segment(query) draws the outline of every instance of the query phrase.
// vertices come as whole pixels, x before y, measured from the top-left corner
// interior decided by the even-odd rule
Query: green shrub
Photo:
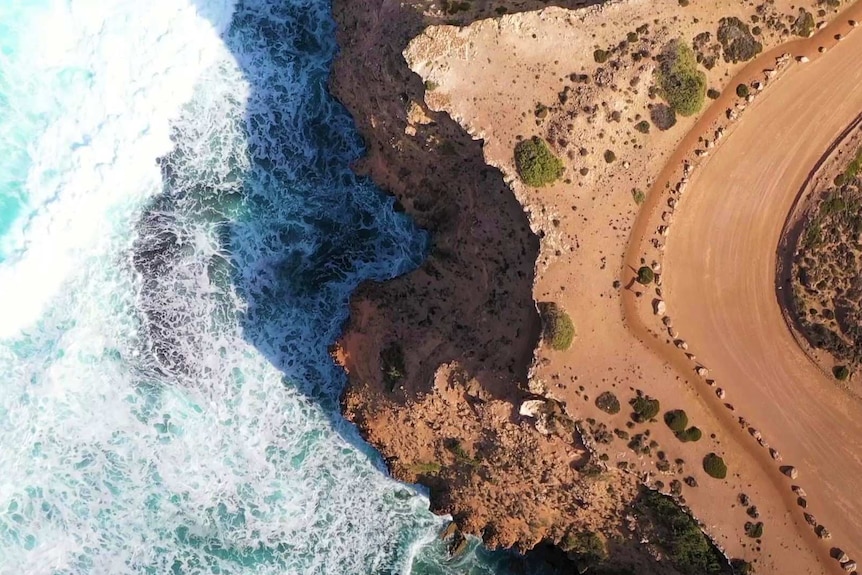
[[[799,36],[806,37],[811,36],[815,26],[814,16],[809,12],[802,8],[799,8],[799,14],[792,26],[793,33]]]
[[[616,156],[614,152],[610,150],[606,150],[604,153],[604,159],[607,163],[611,163],[615,161],[616,160]]]
[[[635,130],[643,134],[649,133],[650,129],[650,124],[647,120],[642,120],[634,126]]]
[[[835,378],[840,381],[846,381],[850,375],[850,371],[848,367],[843,365],[835,366],[832,371]]]
[[[593,54],[595,62],[601,64],[607,61],[609,57],[609,53],[607,51],[600,49],[596,49]]]
[[[620,403],[617,397],[610,391],[605,391],[598,396],[595,401],[596,406],[603,411],[609,414],[615,414],[620,412]]]
[[[709,88],[707,91],[707,97],[714,100],[719,98],[721,94],[719,90],[713,88]]]
[[[435,90],[439,87],[437,83],[430,80],[426,80],[424,83],[425,90],[430,92]]]
[[[632,195],[633,199],[637,205],[641,205],[645,200],[645,194],[642,190],[638,188],[634,188],[632,191]]]
[[[408,467],[410,471],[418,475],[438,475],[442,470],[442,464],[435,462],[420,462],[409,465]]]
[[[693,426],[686,429],[676,434],[676,436],[680,441],[685,442],[696,442],[700,440],[702,436],[701,430],[695,426]]]
[[[641,395],[634,398],[629,402],[633,410],[632,419],[637,422],[642,423],[650,420],[656,417],[660,410],[660,402],[656,399],[646,396]]]
[[[748,61],[762,51],[762,44],[755,39],[747,25],[737,17],[724,17],[719,22],[717,37],[723,48],[723,55],[726,62],[733,62]]]
[[[549,302],[540,304],[540,312],[542,317],[543,327],[543,339],[550,344],[553,349],[561,351],[568,349],[570,347],[575,335],[575,329],[572,321],[568,314],[556,303]]]
[[[636,508],[640,513],[648,515],[655,529],[656,535],[653,539],[662,549],[675,570],[685,575],[702,575],[727,572],[727,565],[722,555],[711,543],[694,520],[670,498],[657,492],[648,491],[636,502]]]
[[[763,522],[751,523],[753,522],[746,522],[745,527],[745,531],[747,536],[756,539],[762,537],[764,525]]]
[[[606,560],[608,555],[604,542],[600,536],[594,532],[584,531],[576,533],[569,533],[564,537],[560,543],[560,547],[570,555],[577,559],[579,566],[584,567],[596,565]]]
[[[547,143],[544,139],[535,136],[517,143],[515,150],[515,162],[518,173],[524,183],[533,187],[540,187],[556,181],[562,174],[564,170],[562,161],[552,153]]]
[[[638,269],[637,276],[637,280],[640,284],[645,285],[651,284],[654,280],[654,273],[652,269],[648,266],[643,266]]]
[[[382,374],[384,383],[389,391],[393,391],[398,383],[404,379],[406,373],[404,359],[403,351],[399,343],[394,343],[381,350],[379,357]]]
[[[626,38],[629,43],[633,43],[638,41],[638,36],[637,32],[628,32],[627,34],[627,38]]]
[[[738,97],[743,98],[747,98],[750,93],[749,85],[741,83],[736,87],[736,93]]]
[[[711,453],[703,458],[703,467],[705,472],[712,477],[718,479],[724,479],[727,474],[727,468],[723,459],[714,453]]]
[[[676,433],[684,432],[688,424],[688,417],[684,410],[678,409],[666,412],[664,416],[664,421],[669,428]]]
[[[657,69],[657,83],[659,87],[659,93],[672,109],[677,113],[684,116],[689,116],[698,112],[702,108],[706,91],[706,76],[704,72],[698,69],[695,54],[689,45],[679,40],[671,41],[659,57],[659,63]]]

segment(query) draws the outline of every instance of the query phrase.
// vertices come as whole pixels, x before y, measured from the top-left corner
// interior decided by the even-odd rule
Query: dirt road
[[[862,554],[862,435],[862,407],[834,385],[802,352],[787,329],[778,305],[775,285],[776,249],[786,217],[805,178],[827,148],[862,109],[862,33],[854,32],[813,62],[795,65],[749,108],[731,133],[695,171],[671,229],[664,261],[665,298],[678,330],[734,404],[742,408],[784,456],[783,463],[797,466],[811,504],[809,511],[834,534],[833,540],[823,545],[836,544],[858,558]]]

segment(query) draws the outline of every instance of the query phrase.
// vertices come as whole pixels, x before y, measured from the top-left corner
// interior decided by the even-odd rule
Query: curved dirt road
[[[694,173],[672,227],[664,260],[665,299],[678,330],[734,404],[741,408],[784,456],[784,463],[797,466],[811,502],[811,512],[834,534],[833,542],[858,558],[862,557],[862,447],[862,407],[840,390],[811,363],[788,331],[777,302],[775,290],[776,248],[788,213],[805,178],[827,148],[862,110],[862,32],[855,32],[814,62],[793,66],[750,107],[736,127]]]

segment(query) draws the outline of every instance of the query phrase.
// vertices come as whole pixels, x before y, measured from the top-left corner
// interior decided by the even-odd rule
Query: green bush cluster
[[[618,414],[621,408],[618,398],[610,391],[605,391],[598,396],[595,401],[596,406],[603,411],[609,414]]]
[[[609,58],[609,54],[607,51],[600,49],[596,49],[593,54],[595,62],[601,64],[606,62]]]
[[[748,85],[740,82],[736,88],[736,93],[738,97],[743,98],[747,98],[750,93],[750,89]]]
[[[658,532],[655,540],[664,550],[673,567],[679,572],[685,575],[703,575],[709,573],[726,573],[730,570],[724,558],[703,533],[694,519],[674,503],[672,499],[657,492],[647,491],[636,504],[637,509],[650,517]]]
[[[751,522],[746,522],[745,527],[745,531],[747,536],[753,538],[758,538],[762,537],[764,528],[763,522],[759,522],[755,523]]]
[[[635,130],[643,134],[649,133],[650,129],[650,124],[647,120],[643,120],[634,125]]]
[[[558,304],[551,302],[540,304],[540,312],[542,317],[543,329],[543,339],[548,342],[553,349],[561,351],[568,349],[570,347],[575,335],[575,329],[572,321],[570,317]]]
[[[707,97],[714,100],[719,98],[721,93],[720,92],[720,91],[714,88],[709,88],[707,91]]]
[[[793,33],[802,37],[810,37],[815,27],[815,21],[813,15],[800,6],[799,10],[799,14],[793,24],[792,29]]]
[[[668,45],[659,58],[659,64],[657,68],[657,82],[660,94],[670,107],[677,113],[684,116],[689,116],[698,112],[703,106],[707,82],[705,73],[699,70],[694,52],[689,45],[679,40],[674,40]]]
[[[736,17],[724,17],[719,22],[717,37],[723,48],[723,56],[726,62],[734,62],[747,61],[753,58],[762,51],[762,44],[755,39],[750,30],[748,25]]]
[[[684,431],[688,425],[688,417],[684,410],[679,409],[666,412],[664,416],[664,421],[669,428],[676,433],[679,433]]]
[[[541,187],[559,179],[564,170],[563,162],[552,153],[547,143],[544,139],[535,136],[517,143],[515,150],[515,162],[518,173],[524,183],[533,187]]]
[[[695,442],[699,441],[702,437],[702,432],[697,426],[693,426],[688,428],[683,431],[676,433],[676,437],[682,442]]]
[[[566,534],[560,543],[560,547],[568,554],[577,560],[579,567],[590,567],[604,562],[608,558],[608,553],[604,542],[600,536],[594,532],[584,531],[574,533],[570,533]]]
[[[660,410],[660,402],[656,399],[650,397],[648,396],[640,395],[630,400],[630,404],[633,410],[632,418],[635,422],[642,423],[650,420],[656,417]]]
[[[727,474],[727,468],[723,459],[715,453],[709,453],[703,460],[703,468],[706,473],[712,477],[718,479],[724,479]]]

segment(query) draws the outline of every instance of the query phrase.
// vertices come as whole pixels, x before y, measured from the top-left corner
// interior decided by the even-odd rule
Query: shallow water
[[[388,478],[378,457],[338,415],[337,397],[345,378],[326,353],[346,318],[348,296],[361,280],[391,278],[420,264],[429,238],[393,208],[391,199],[347,168],[363,150],[349,116],[324,89],[336,45],[327,1],[133,0],[0,0],[0,369],[0,574],[390,573],[503,573],[510,558],[476,548],[450,562],[436,536],[446,521],[431,514],[424,493]]]

